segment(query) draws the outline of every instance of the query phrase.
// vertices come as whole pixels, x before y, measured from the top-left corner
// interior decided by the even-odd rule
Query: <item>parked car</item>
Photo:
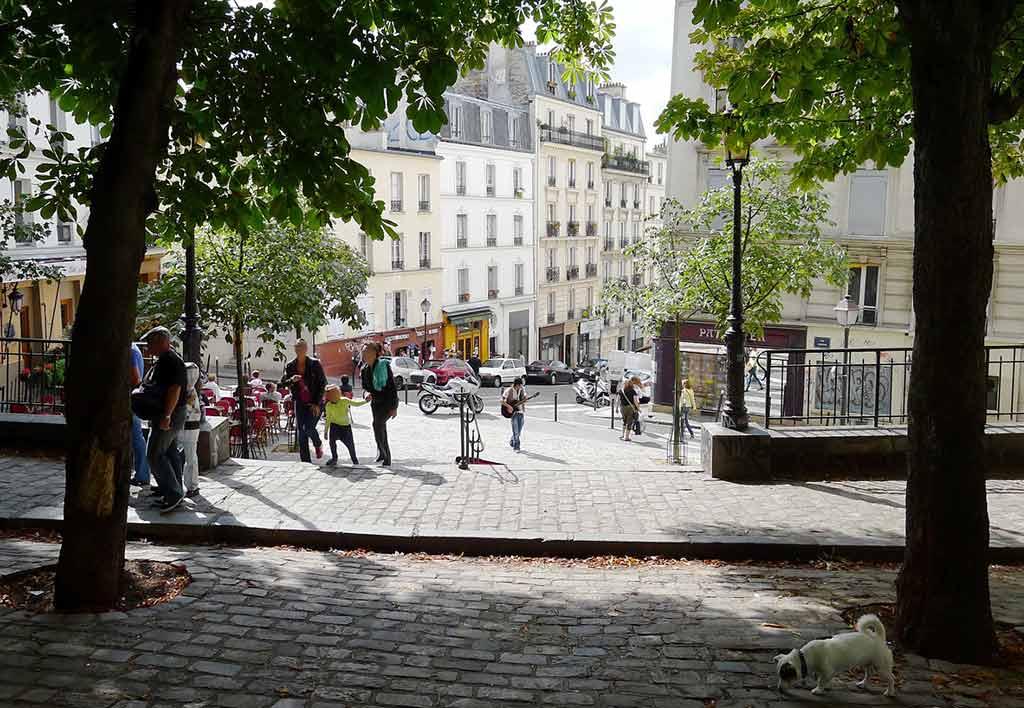
[[[492,385],[497,388],[510,384],[517,378],[525,379],[528,375],[523,359],[497,358],[492,358],[484,362],[479,372],[483,385]]]
[[[446,385],[451,378],[464,378],[475,375],[471,367],[463,360],[455,358],[437,359],[427,361],[424,365],[424,370],[431,372],[436,376],[436,384],[440,386]]]
[[[416,360],[410,357],[398,356],[384,356],[380,358],[388,362],[397,387],[401,390],[408,385],[418,385],[425,382],[436,383],[437,376],[433,373],[422,368]]]
[[[527,382],[534,381],[546,382],[553,385],[559,383],[573,383],[573,372],[564,362],[557,360],[538,360],[529,364],[526,368],[526,376]]]
[[[585,379],[593,381],[598,378],[602,370],[606,369],[608,364],[607,359],[601,358],[592,358],[584,361],[577,365],[573,372],[574,380]]]

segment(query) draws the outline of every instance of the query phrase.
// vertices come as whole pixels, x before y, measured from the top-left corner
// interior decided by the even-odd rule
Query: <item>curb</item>
[[[793,542],[763,538],[718,536],[711,540],[665,536],[622,536],[606,538],[591,534],[539,534],[527,532],[498,532],[476,531],[471,536],[437,529],[423,530],[393,527],[362,528],[339,531],[263,528],[229,524],[193,525],[160,523],[128,523],[128,539],[155,541],[172,544],[222,544],[252,546],[271,546],[286,545],[313,550],[360,549],[383,553],[425,553],[435,555],[499,556],[579,558],[599,556],[663,557],[707,560],[812,561],[827,557],[840,557],[847,560],[873,562],[898,562],[903,560],[904,546],[865,542],[861,543]],[[0,530],[63,530],[63,521],[59,519],[0,519]],[[1024,547],[991,547],[988,561],[993,564],[1024,564]]]

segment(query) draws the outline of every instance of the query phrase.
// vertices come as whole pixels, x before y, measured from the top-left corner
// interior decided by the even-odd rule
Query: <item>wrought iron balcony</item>
[[[587,237],[597,237],[597,223],[592,221],[586,223],[586,230],[585,232]]]
[[[558,282],[560,278],[560,270],[558,266],[554,267],[547,267],[546,272],[546,281],[550,283]]]
[[[550,187],[555,187],[557,183],[556,179],[557,178],[553,176],[549,176],[547,179],[547,185]]]
[[[579,232],[579,222],[575,221],[569,221],[567,224],[567,237],[574,237],[578,236]]]
[[[641,202],[638,200],[634,200],[633,203],[633,208],[638,210],[641,209]]]
[[[587,182],[587,188],[588,190],[592,190],[595,188],[595,184],[592,180]]]
[[[624,249],[628,247],[630,243],[628,237],[620,237],[619,242],[619,248]]]
[[[524,287],[521,285],[516,285],[514,291],[515,296],[522,296],[524,293]]]
[[[497,240],[496,236],[489,236],[486,240],[486,247],[497,247]]]
[[[488,292],[488,298],[489,300],[493,300],[497,299],[498,295],[498,290],[496,289],[489,289]]]
[[[567,312],[567,320],[571,320],[576,319],[575,314],[576,316],[576,313],[574,309],[569,309]]]
[[[495,189],[494,185],[490,184],[486,186],[486,196],[491,197],[495,196]]]
[[[548,324],[553,324],[555,321],[555,317],[556,319],[555,313],[551,312],[549,312],[548,314],[547,312],[546,320]]]
[[[576,180],[574,179],[569,179],[568,182],[568,187],[574,189],[576,188]]]
[[[602,158],[602,168],[609,169],[647,176],[650,174],[650,163],[636,158],[631,155],[614,155],[604,154]]]
[[[431,262],[430,258],[420,258],[420,269],[431,269]]]
[[[456,184],[456,195],[461,196],[466,195],[466,184]]]
[[[638,286],[642,284],[642,274],[637,273],[632,275],[632,283],[634,286]]]
[[[568,267],[566,271],[566,280],[574,280],[578,279],[579,275],[579,267],[574,265]]]
[[[603,251],[609,251],[613,250],[614,246],[614,240],[610,238],[605,238],[603,244]]]
[[[460,303],[464,303],[469,302],[470,298],[470,293],[463,293],[459,294],[459,301]]]
[[[430,212],[430,201],[421,200],[418,204],[418,210],[421,212]]]
[[[404,270],[404,260],[392,260],[392,270]]]
[[[596,277],[597,273],[598,267],[596,263],[587,263],[585,267],[585,271],[586,277]]]
[[[403,200],[391,200],[390,206],[392,212],[403,212]]]
[[[627,208],[627,200],[625,199],[621,199],[620,202],[620,208]]]
[[[546,225],[546,233],[547,237],[551,238],[555,238],[559,237],[560,233],[560,223],[556,221],[549,221]]]
[[[539,129],[539,141],[544,142],[550,142],[603,152],[605,147],[603,137],[576,132],[564,127],[554,128],[544,123]]]
[[[517,246],[522,246],[524,242],[522,236],[515,236],[513,240],[513,245],[519,247]]]
[[[613,200],[609,198],[606,198],[604,202],[605,203],[605,207],[610,208],[611,208],[613,204]]]

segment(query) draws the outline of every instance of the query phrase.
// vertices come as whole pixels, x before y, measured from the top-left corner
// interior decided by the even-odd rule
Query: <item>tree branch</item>
[[[1024,105],[1024,67],[1022,67],[1007,87],[1001,91],[993,92],[990,104],[988,120],[990,124],[1000,124],[1013,118]]]

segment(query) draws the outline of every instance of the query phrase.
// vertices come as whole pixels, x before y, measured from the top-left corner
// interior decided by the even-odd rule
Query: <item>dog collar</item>
[[[807,678],[808,674],[808,667],[805,656],[802,652],[802,650],[798,649],[798,655],[800,660],[801,674],[801,679]]]

